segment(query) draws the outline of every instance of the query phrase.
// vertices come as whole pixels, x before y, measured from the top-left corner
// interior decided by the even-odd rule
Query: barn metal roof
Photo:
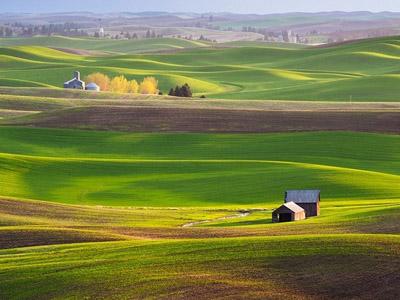
[[[318,190],[290,190],[286,192],[285,201],[285,202],[306,203],[316,203],[319,201],[320,197],[320,191]]]
[[[81,80],[76,78],[74,78],[66,82],[63,83],[66,84],[70,84],[74,82],[78,82],[79,83],[84,84],[84,81]]]
[[[293,202],[289,202],[282,205],[284,206],[290,210],[295,213],[304,212],[304,209],[295,203]]]

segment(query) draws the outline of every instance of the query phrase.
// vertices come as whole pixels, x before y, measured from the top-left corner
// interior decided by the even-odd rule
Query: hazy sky
[[[289,12],[298,11],[307,12],[339,10],[348,11],[364,10],[375,11],[400,11],[400,0],[278,0],[274,1],[262,0],[145,0],[143,1],[131,0],[26,0],[0,0],[0,12],[44,12],[77,11],[109,12],[124,11],[163,11],[222,12],[263,13]]]

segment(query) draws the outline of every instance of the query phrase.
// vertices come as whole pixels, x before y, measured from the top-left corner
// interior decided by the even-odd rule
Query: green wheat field
[[[0,39],[0,299],[209,299],[213,298],[234,299],[395,299],[399,298],[400,237],[400,135],[392,133],[351,131],[322,131],[258,133],[100,131],[95,128],[78,129],[56,128],[26,125],[27,120],[60,115],[69,109],[81,110],[91,107],[137,107],[142,106],[210,109],[269,110],[268,105],[296,106],[299,111],[321,108],[343,110],[352,103],[363,105],[367,111],[397,113],[400,91],[400,37],[390,37],[366,40],[329,47],[311,47],[255,42],[237,42],[217,45],[171,38],[139,41],[116,41],[55,37]],[[165,96],[150,96],[101,93],[97,95],[61,89],[63,82],[69,79],[76,69],[84,75],[99,71],[113,77],[122,74],[129,79],[157,78],[164,93],[176,85],[189,84],[197,97],[205,95],[207,99],[183,100]],[[291,189],[321,189],[321,216],[297,222],[272,224],[271,212],[283,203],[284,192]]]

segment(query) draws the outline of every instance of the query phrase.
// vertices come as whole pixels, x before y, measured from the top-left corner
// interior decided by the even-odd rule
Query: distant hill
[[[78,25],[78,29],[97,29],[102,26],[107,30],[114,28],[130,26],[136,27],[135,31],[141,28],[143,30],[151,29],[163,32],[167,29],[176,28],[184,29],[190,28],[200,30],[216,30],[223,33],[227,30],[241,32],[245,28],[251,32],[257,33],[277,35],[283,31],[289,30],[294,33],[299,35],[310,43],[325,43],[331,41],[335,42],[354,39],[394,35],[400,34],[400,13],[394,12],[381,12],[375,13],[366,11],[346,12],[339,11],[310,13],[298,12],[278,14],[264,14],[203,13],[181,12],[172,13],[159,11],[149,12],[128,12],[108,13],[74,12],[38,14],[16,14],[4,13],[0,14],[0,24],[9,24],[18,23],[40,25],[71,23]]]
[[[398,53],[400,46],[400,37],[389,37],[357,41],[326,47],[284,47],[291,44],[277,44],[261,42],[239,42],[223,44],[219,47],[210,47],[206,44],[178,39],[152,39],[134,42],[130,41],[101,41],[93,39],[71,39],[60,37],[39,37],[32,39],[12,39],[0,40],[0,43],[9,46],[0,48],[0,83],[4,86],[46,86],[61,87],[63,82],[69,79],[74,70],[80,70],[83,76],[98,71],[114,76],[122,74],[131,79],[141,80],[146,76],[154,76],[158,79],[162,92],[168,92],[171,87],[188,83],[197,96],[206,95],[210,98],[237,99],[339,101],[397,101],[400,90],[400,57]],[[90,55],[90,51],[79,56],[79,51],[59,48],[48,48],[54,45],[108,52],[107,56]],[[153,51],[146,54],[135,54],[142,51]],[[28,44],[41,46],[15,46]]]

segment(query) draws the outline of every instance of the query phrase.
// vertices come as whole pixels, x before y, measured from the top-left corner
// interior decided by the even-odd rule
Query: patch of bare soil
[[[61,244],[76,243],[97,242],[112,241],[121,240],[121,238],[117,238],[114,236],[98,232],[88,232],[76,230],[60,229],[51,229],[29,228],[18,228],[14,229],[4,229],[0,230],[0,249],[8,249],[20,247],[38,246],[47,245]]]
[[[321,299],[400,299],[400,275],[398,271],[400,267],[400,261],[394,256],[378,254],[372,255],[346,255],[304,256],[286,257],[275,261],[270,267],[274,274],[279,274],[277,277],[278,283],[284,281],[290,290],[295,291],[301,291],[310,298]]]
[[[348,131],[394,133],[400,133],[400,112],[374,111],[265,111],[218,109],[165,108],[149,107],[114,107],[91,107],[66,110],[52,114],[38,115],[34,118],[26,120],[20,120],[19,124],[43,127],[70,128],[148,132],[220,132],[245,133],[315,131]]]
[[[152,239],[194,239],[215,238],[236,237],[240,237],[261,235],[265,234],[260,230],[249,230],[237,228],[232,229],[220,228],[174,228],[152,227],[111,227],[107,229],[102,228],[115,234],[129,236],[133,238]]]

